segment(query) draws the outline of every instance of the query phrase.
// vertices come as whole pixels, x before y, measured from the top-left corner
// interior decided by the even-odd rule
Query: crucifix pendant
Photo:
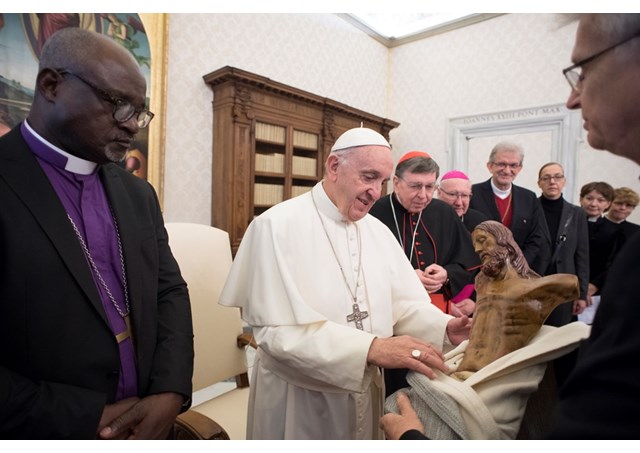
[[[360,311],[358,303],[354,303],[352,307],[353,307],[353,313],[346,316],[347,322],[355,322],[356,329],[363,330],[362,320],[368,317],[369,315],[367,311]]]

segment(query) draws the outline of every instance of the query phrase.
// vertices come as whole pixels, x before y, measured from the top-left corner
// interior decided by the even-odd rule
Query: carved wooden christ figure
[[[477,226],[472,233],[474,247],[482,262],[481,272],[476,276],[476,289],[477,297],[473,323],[465,356],[454,376],[463,379],[493,361],[515,350],[527,345],[540,329],[544,321],[555,307],[562,303],[575,300],[579,295],[578,279],[575,275],[565,274],[558,274],[542,277],[530,269],[510,230],[497,221],[485,221]]]

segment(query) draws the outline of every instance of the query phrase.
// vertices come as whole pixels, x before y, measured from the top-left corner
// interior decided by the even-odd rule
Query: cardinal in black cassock
[[[433,197],[439,172],[438,164],[426,153],[419,151],[414,151],[404,155],[398,162],[393,180],[394,192],[379,199],[370,210],[370,214],[382,221],[393,233],[404,250],[414,269],[428,272],[433,271],[439,282],[430,280],[428,276],[420,278],[433,301],[445,299],[444,305],[437,304],[445,311],[451,297],[457,294],[467,285],[474,283],[475,271],[481,263],[473,247],[469,233],[452,208],[444,202]],[[386,395],[390,395],[398,389],[407,386],[405,378],[407,370],[385,370]]]

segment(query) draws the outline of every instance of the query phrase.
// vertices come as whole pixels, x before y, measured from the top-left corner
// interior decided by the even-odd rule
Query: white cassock
[[[386,226],[369,214],[357,222],[345,222],[319,182],[312,191],[274,206],[251,223],[242,240],[220,300],[221,305],[241,307],[244,320],[253,327],[254,336],[259,346],[252,375],[247,434],[247,439],[374,439],[382,437],[378,425],[384,398],[383,380],[379,368],[367,365],[367,355],[373,338],[408,334],[424,339],[441,349],[448,344],[446,325],[450,318],[427,301],[424,289],[398,243]],[[354,282],[357,278],[356,300],[361,312],[368,312],[360,330],[346,317],[353,313]],[[362,272],[358,272],[358,262],[362,262]],[[337,260],[345,271],[343,276]]]

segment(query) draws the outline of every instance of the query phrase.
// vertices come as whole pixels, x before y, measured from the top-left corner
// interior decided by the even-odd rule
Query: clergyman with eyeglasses
[[[503,141],[496,144],[490,153],[486,168],[491,174],[491,178],[484,182],[472,185],[473,196],[470,203],[470,207],[483,213],[491,220],[498,221],[510,229],[516,242],[521,249],[530,267],[540,275],[544,274],[547,268],[551,254],[550,249],[545,238],[545,220],[540,203],[533,191],[513,184],[513,182],[522,169],[524,157],[524,152],[521,146],[512,142]]]
[[[47,40],[40,57],[33,104],[27,119],[0,139],[0,340],[4,346],[0,354],[0,438],[27,439],[85,439],[168,438],[178,413],[188,407],[192,391],[193,337],[188,290],[170,250],[157,195],[151,185],[115,164],[123,159],[137,133],[154,118],[146,107],[146,82],[133,55],[108,37],[72,26],[58,31]]]
[[[443,175],[439,184],[437,193],[439,199],[450,205],[454,209],[469,232],[472,233],[476,226],[482,222],[488,219],[486,215],[474,209],[468,208],[473,195],[471,182],[468,177],[464,172],[457,170],[451,170]]]
[[[473,248],[470,236],[453,209],[441,200],[434,198],[440,166],[424,151],[412,151],[403,155],[397,163],[393,179],[393,192],[379,199],[371,209],[370,214],[377,218],[389,228],[400,244],[426,291],[424,300],[429,300],[445,312],[455,315],[470,314],[456,312],[451,305],[450,299],[468,285],[473,284],[475,273],[469,270],[479,265],[480,261]],[[385,374],[387,395],[406,385],[406,370],[388,370]]]
[[[400,244],[427,292],[433,296],[439,294],[456,294],[466,285],[474,281],[467,269],[480,263],[473,249],[469,235],[450,206],[434,197],[439,173],[439,166],[429,154],[421,151],[411,151],[402,156],[397,163],[393,180],[393,193],[380,198],[369,212],[382,221],[392,232]]]
[[[484,214],[479,211],[469,208],[469,204],[472,196],[472,184],[468,177],[464,172],[457,170],[451,170],[442,176],[437,190],[438,198],[448,204],[455,210],[464,226],[471,234],[477,225],[488,219]],[[470,316],[475,312],[475,284],[469,284],[451,298],[454,308]],[[474,277],[479,272],[480,268],[472,270]]]

